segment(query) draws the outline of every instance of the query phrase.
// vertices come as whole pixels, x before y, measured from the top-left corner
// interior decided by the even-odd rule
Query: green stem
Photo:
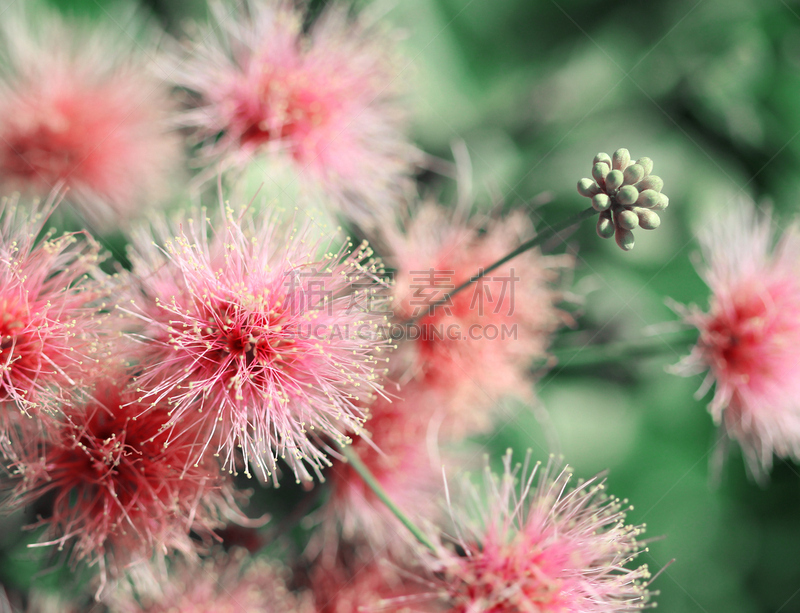
[[[597,214],[593,208],[589,207],[579,213],[569,217],[537,234],[534,238],[524,243],[502,258],[498,260],[448,293],[440,299],[432,303],[419,314],[406,321],[405,325],[411,325],[432,312],[438,307],[450,303],[451,298],[485,276],[519,255],[542,244],[559,233]]]
[[[424,545],[433,552],[437,551],[434,545],[428,538],[402,511],[391,499],[371,472],[351,446],[346,446],[341,452],[353,468],[360,476],[366,484],[384,504],[397,518],[414,536],[420,543]]]
[[[581,347],[568,347],[554,348],[552,352],[556,358],[560,367],[581,367],[605,363],[622,362],[630,360],[634,358],[652,356],[670,351],[674,351],[677,345],[691,344],[697,341],[697,330],[687,329],[661,335],[639,338],[639,339],[602,344],[588,345]]]

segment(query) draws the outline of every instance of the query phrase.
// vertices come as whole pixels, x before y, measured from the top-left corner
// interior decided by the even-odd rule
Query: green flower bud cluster
[[[619,247],[626,251],[632,249],[634,245],[633,229],[638,227],[649,230],[657,228],[660,224],[660,218],[657,212],[666,209],[669,203],[667,196],[661,193],[663,182],[661,178],[651,174],[654,162],[649,158],[643,157],[633,162],[627,149],[621,147],[611,156],[605,153],[600,153],[594,158],[592,172],[593,179],[583,178],[578,183],[578,193],[592,199],[592,207],[600,213],[597,225],[597,234],[603,238],[609,238],[613,235]]]

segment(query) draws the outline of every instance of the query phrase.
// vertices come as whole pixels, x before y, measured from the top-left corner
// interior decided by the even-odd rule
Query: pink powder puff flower
[[[465,478],[463,504],[450,506],[456,534],[449,543],[445,538],[434,553],[420,553],[426,573],[419,581],[428,586],[428,594],[388,600],[374,610],[398,610],[405,606],[411,611],[447,610],[451,613],[533,611],[540,613],[572,612],[607,613],[639,610],[648,602],[649,574],[645,565],[631,570],[624,567],[644,549],[637,539],[643,528],[624,524],[625,514],[620,501],[606,496],[603,481],[596,478],[569,487],[572,476],[568,468],[559,471],[552,459],[544,470],[538,462],[529,472],[529,454],[523,467],[512,467],[510,450],[504,458],[504,474],[499,478],[486,470],[484,489],[478,489]]]
[[[175,60],[175,84],[199,95],[198,107],[183,114],[183,123],[195,129],[209,160],[221,159],[223,166],[244,166],[258,153],[278,154],[293,159],[304,184],[322,186],[348,214],[367,225],[381,213],[392,214],[391,206],[411,185],[409,177],[418,154],[403,135],[404,117],[398,94],[399,72],[391,56],[392,41],[378,27],[363,18],[353,18],[344,7],[328,7],[304,33],[304,4],[285,0],[236,0],[211,2],[213,25],[195,32],[187,57]]]
[[[321,467],[330,464],[325,451],[336,453],[332,444],[346,445],[348,432],[360,432],[365,406],[381,388],[382,350],[391,346],[378,327],[387,317],[381,312],[382,268],[365,242],[349,254],[351,243],[324,254],[325,245],[314,241],[309,223],[290,231],[268,216],[245,209],[238,217],[228,208],[216,228],[201,210],[193,220],[185,220],[170,239],[167,225],[157,231],[165,245],[163,252],[146,236],[137,237],[132,258],[139,288],[138,307],[130,310],[149,326],[142,347],[143,370],[137,384],[144,400],[168,399],[171,404],[171,425],[180,429],[185,420],[200,419],[206,426],[206,444],[222,455],[225,469],[235,471],[240,447],[247,476],[251,462],[265,481],[270,475],[277,484],[277,458],[286,459],[298,479],[311,479],[308,466],[321,477]]]
[[[141,595],[137,598],[128,593],[120,592],[112,600],[112,610],[119,613],[314,613],[306,599],[294,595],[286,587],[287,576],[283,569],[260,560],[248,560],[243,550],[235,550],[228,556],[219,552],[198,566],[179,563],[173,566],[168,580],[161,579],[157,593]]]
[[[39,238],[50,215],[55,207],[55,192],[44,205],[20,206],[17,198],[0,200],[0,407],[0,433],[8,430],[6,408],[12,405],[25,412],[55,403],[61,389],[74,385],[86,369],[87,364],[98,358],[101,319],[98,313],[99,301],[107,292],[102,286],[102,276],[98,269],[99,247],[91,237],[84,233],[68,233],[56,238],[53,229]]]
[[[441,469],[436,450],[431,455],[428,431],[434,410],[430,403],[433,399],[419,383],[410,382],[397,393],[399,399],[379,398],[369,407],[369,418],[363,428],[369,433],[355,439],[353,445],[360,458],[395,503],[410,516],[422,518],[427,522],[434,522],[439,513],[438,498],[442,488]],[[376,496],[354,469],[345,463],[336,462],[330,470],[331,496],[321,510],[321,524],[318,537],[326,541],[317,546],[329,551],[337,548],[341,539],[354,546],[367,545],[371,550],[388,552],[398,559],[408,554],[411,536],[391,512]]]
[[[564,296],[555,286],[561,270],[572,264],[567,256],[543,256],[537,251],[528,251],[485,277],[452,298],[450,302],[419,318],[407,332],[408,341],[401,344],[400,351],[407,363],[408,376],[428,386],[430,393],[439,394],[440,414],[444,433],[456,438],[492,428],[493,407],[502,396],[527,392],[530,388],[529,370],[537,359],[546,358],[550,335],[567,317],[555,306]],[[394,314],[399,321],[422,315],[430,304],[444,297],[447,293],[510,252],[533,233],[530,222],[520,213],[488,224],[485,234],[480,234],[478,222],[465,220],[459,211],[454,212],[427,202],[419,208],[402,233],[393,231],[385,236],[389,249],[388,263],[395,267]]]
[[[167,409],[159,405],[143,414],[144,407],[136,401],[136,394],[124,389],[125,376],[110,376],[99,379],[87,398],[79,398],[76,390],[72,403],[61,408],[64,420],[50,420],[37,438],[24,441],[24,445],[12,445],[6,440],[3,449],[10,463],[10,472],[18,478],[10,499],[13,508],[28,504],[48,496],[51,512],[28,528],[46,527],[38,546],[54,545],[70,548],[70,562],[99,565],[101,582],[98,594],[105,588],[107,577],[118,578],[131,567],[162,563],[164,556],[178,552],[190,558],[195,556],[198,545],[190,532],[206,540],[214,539],[213,530],[224,525],[224,518],[238,516],[231,483],[223,477],[217,461],[209,456],[197,457],[198,435],[195,428],[186,423],[169,437],[165,427],[170,418]]]
[[[90,221],[110,228],[121,218],[136,215],[142,207],[160,199],[180,164],[181,146],[177,135],[167,133],[165,122],[171,106],[166,88],[148,73],[144,53],[139,53],[140,42],[134,41],[135,32],[121,32],[117,23],[102,25],[65,21],[36,2],[23,2],[5,12],[0,29],[0,55],[4,56],[0,71],[0,186],[42,196],[59,184],[69,187],[68,199],[75,202]]]
[[[697,328],[700,334],[693,351],[676,366],[676,373],[687,375],[708,372],[706,380],[699,393],[704,394],[715,382],[716,388],[709,410],[728,436],[739,441],[753,475],[760,476],[771,467],[773,456],[800,458],[800,320],[800,231],[795,223],[789,227],[776,243],[771,218],[758,218],[753,206],[742,204],[700,236],[706,265],[699,270],[711,290],[709,309],[705,312],[696,307],[680,308],[686,322]]]

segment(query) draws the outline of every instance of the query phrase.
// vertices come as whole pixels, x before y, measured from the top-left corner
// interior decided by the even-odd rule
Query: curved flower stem
[[[590,207],[551,226],[539,233],[532,239],[524,243],[502,258],[484,269],[445,295],[440,299],[431,303],[420,313],[404,322],[406,326],[413,324],[433,311],[438,307],[449,303],[452,297],[509,261],[527,251],[542,244],[559,233],[597,214],[597,211]]]
[[[359,474],[366,484],[407,529],[411,532],[418,541],[433,552],[436,550],[434,545],[426,535],[402,511],[390,498],[366,465],[362,462],[357,453],[353,450],[352,446],[346,446],[341,452],[356,472]]]
[[[612,362],[621,362],[637,358],[657,355],[675,350],[675,345],[687,344],[696,342],[698,334],[697,329],[686,329],[653,336],[643,337],[638,339],[579,347],[571,347],[553,348],[552,353],[562,368],[573,367],[581,367]]]

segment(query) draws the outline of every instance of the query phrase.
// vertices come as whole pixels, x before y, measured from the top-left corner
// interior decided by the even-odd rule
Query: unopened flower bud
[[[603,193],[595,195],[592,199],[592,207],[596,210],[601,212],[607,210],[611,205],[611,200],[609,196]]]
[[[615,239],[618,246],[625,251],[629,251],[633,248],[634,244],[634,237],[633,233],[629,230],[618,227],[615,232]]]
[[[631,230],[638,226],[638,216],[631,210],[627,209],[623,209],[616,214],[616,225],[624,229]]]
[[[610,168],[612,165],[612,159],[607,153],[601,152],[596,155],[593,161],[593,164],[601,163],[606,163]]]
[[[633,205],[637,202],[639,195],[638,189],[632,185],[624,185],[619,190],[617,194],[617,200],[619,204],[627,206]]]
[[[636,204],[640,207],[648,209],[652,208],[657,205],[660,201],[660,194],[656,191],[651,189],[647,189],[639,194]]]
[[[649,189],[654,191],[659,192],[663,189],[663,181],[659,176],[651,175],[644,178],[637,184],[637,188],[641,191],[647,190]]]
[[[628,150],[624,148],[621,148],[614,152],[612,160],[612,164],[613,168],[621,171],[625,169],[630,163],[631,159],[630,154]]]
[[[650,210],[638,207],[635,207],[633,210],[636,214],[638,218],[638,224],[642,229],[651,230],[656,229],[660,224],[660,218],[657,213]]]
[[[615,227],[611,217],[610,211],[606,211],[601,213],[596,226],[597,234],[602,238],[609,238],[615,234]]]
[[[640,181],[645,175],[644,168],[637,164],[632,164],[626,168],[623,172],[624,178],[624,183],[628,185],[633,185]]]
[[[586,178],[579,180],[577,186],[578,192],[582,195],[586,197],[592,197],[600,192],[600,188],[593,180]]]
[[[609,165],[604,162],[599,162],[594,164],[592,171],[592,175],[597,183],[600,185],[603,185],[605,179],[611,169]]]
[[[605,179],[605,184],[606,190],[611,191],[618,189],[622,185],[624,181],[623,173],[620,170],[616,169],[609,172]]]
[[[636,161],[636,164],[641,165],[644,171],[644,176],[647,177],[652,171],[654,165],[652,159],[647,157],[643,157]]]
[[[668,207],[669,203],[669,198],[663,194],[659,194],[659,200],[658,204],[653,207],[652,206],[652,210],[657,211],[663,211]]]

